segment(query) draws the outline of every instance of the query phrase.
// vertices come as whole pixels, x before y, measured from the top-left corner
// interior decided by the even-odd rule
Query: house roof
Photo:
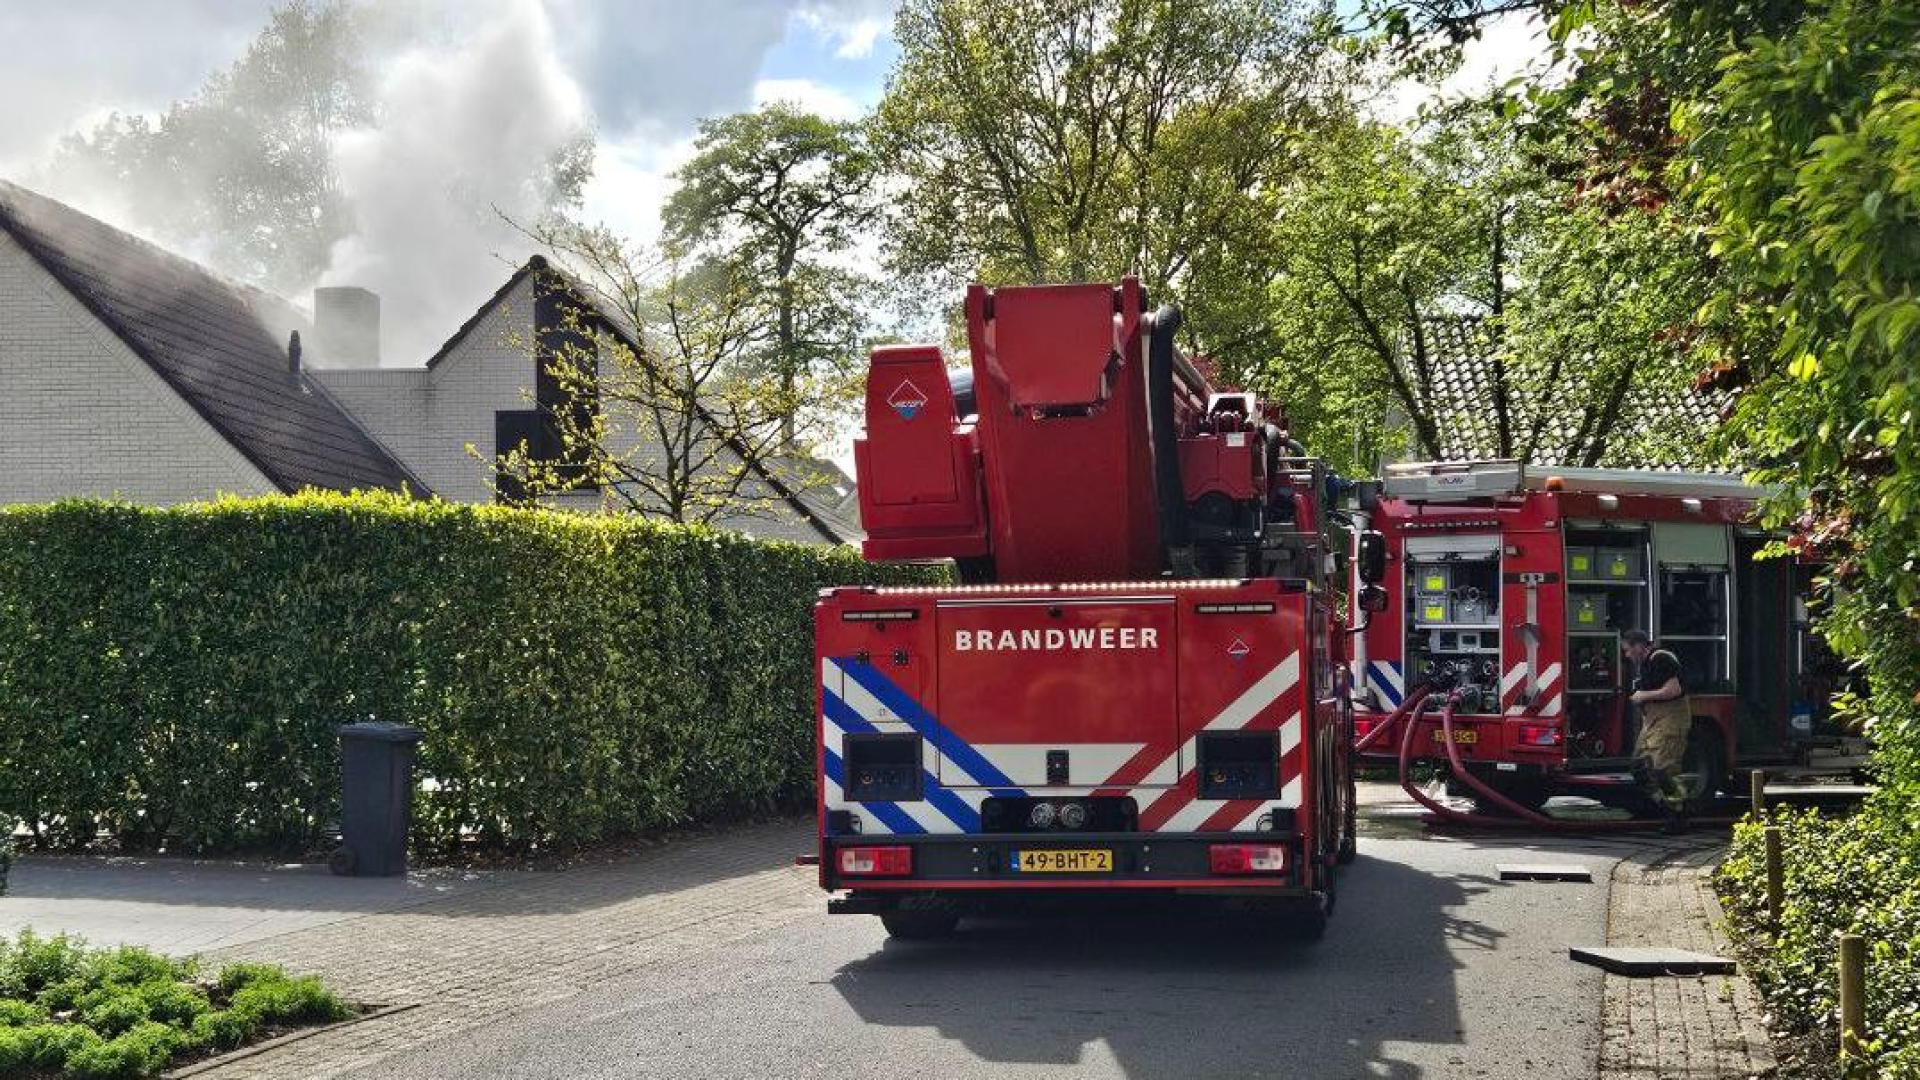
[[[1426,318],[1422,324],[1433,372],[1433,391],[1429,409],[1440,425],[1441,460],[1484,460],[1507,456],[1500,453],[1493,391],[1495,366],[1493,344],[1481,319],[1468,316]],[[1703,435],[1716,427],[1729,396],[1721,391],[1657,385],[1658,379],[1635,378],[1615,419],[1603,463],[1610,466],[1661,469],[1695,468],[1705,464]],[[1515,441],[1522,444],[1536,418],[1541,428],[1531,461],[1539,464],[1580,465],[1580,461],[1568,460],[1569,450],[1588,418],[1584,409],[1562,407],[1564,403],[1590,400],[1581,390],[1582,368],[1569,362],[1550,395],[1516,384],[1509,391],[1515,406]]]
[[[289,376],[287,332],[307,327],[305,318],[288,303],[270,294],[228,281],[205,268],[25,188],[0,180],[0,226],[279,489],[290,492],[309,487],[343,490],[382,488],[428,494],[425,486],[364,431],[325,391],[308,379]]]
[[[857,505],[851,520],[847,511],[850,495],[842,495],[835,488],[842,487],[851,492],[851,480],[841,486],[846,474],[830,463],[808,458],[784,457],[766,460],[758,474],[800,520],[808,525],[829,544],[852,543],[862,537],[857,522]],[[520,266],[447,340],[426,364],[431,368],[452,352],[481,322],[486,314],[499,304],[529,275],[544,275],[545,280],[564,289],[591,310],[593,316],[627,348],[638,354],[643,350],[636,331],[619,311],[608,308],[598,291],[584,285],[537,253]],[[747,455],[737,441],[730,440],[730,450],[744,459]]]

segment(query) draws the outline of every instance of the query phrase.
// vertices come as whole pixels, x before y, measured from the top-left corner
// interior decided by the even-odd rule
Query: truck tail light
[[[1210,868],[1214,874],[1256,874],[1280,872],[1286,870],[1286,847],[1273,845],[1218,844],[1210,846]]]
[[[895,877],[912,875],[912,847],[902,846],[852,847],[839,849],[838,866],[841,874],[874,877]]]
[[[1517,727],[1518,742],[1525,746],[1556,746],[1561,744],[1562,740],[1561,730],[1558,725],[1540,724],[1522,724]]]

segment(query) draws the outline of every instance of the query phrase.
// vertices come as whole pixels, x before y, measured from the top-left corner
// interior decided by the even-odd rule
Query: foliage
[[[1285,176],[1296,160],[1298,133],[1348,109],[1341,90],[1344,59],[1328,46],[1304,4],[1278,0],[909,0],[895,16],[900,55],[875,118],[876,151],[892,175],[885,228],[893,268],[939,295],[950,294],[957,278],[1000,284],[1111,279],[1138,273],[1156,299],[1177,300],[1191,311],[1187,329],[1196,347],[1225,361],[1261,355],[1270,337],[1262,293],[1276,266],[1260,190]]]
[[[810,602],[821,586],[926,579],[922,571],[867,567],[851,551],[809,548],[642,520],[433,503],[382,495],[309,494],[159,510],[83,501],[0,510],[0,761],[0,804],[20,814],[43,844],[81,844],[103,831],[132,847],[312,849],[339,812],[338,724],[377,716],[424,727],[421,771],[438,785],[416,801],[414,836],[424,850],[442,850],[464,838],[540,849],[804,803],[813,782]]]
[[[1810,810],[1776,817],[1783,833],[1784,899],[1780,932],[1769,941],[1766,923],[1764,850],[1761,823],[1749,820],[1736,827],[1733,851],[1715,880],[1736,937],[1745,941],[1743,966],[1766,998],[1780,1025],[1819,1049],[1837,1047],[1839,1036],[1837,1010],[1837,946],[1841,933],[1859,933],[1868,941],[1866,1019],[1870,1058],[1859,1074],[1892,1077],[1920,1074],[1920,841],[1897,809],[1880,802],[1847,819],[1827,819]]]
[[[1722,333],[1716,344],[1729,376],[1746,384],[1732,427],[1760,464],[1760,477],[1786,486],[1773,508],[1776,519],[1793,519],[1827,564],[1830,599],[1822,627],[1842,654],[1856,659],[1869,677],[1872,697],[1856,704],[1871,720],[1889,782],[1898,787],[1910,813],[1920,814],[1920,274],[1920,9],[1899,0],[1843,0],[1814,6],[1790,32],[1746,38],[1719,63],[1720,82],[1678,111],[1680,131],[1689,139],[1684,182],[1732,279],[1702,313]]]
[[[18,819],[6,813],[0,813],[0,897],[5,897],[7,890],[9,873],[12,867],[16,848],[15,834],[20,824]]]
[[[1686,232],[1659,210],[1621,209],[1562,176],[1567,149],[1525,132],[1496,98],[1462,102],[1408,129],[1368,121],[1332,126],[1308,141],[1302,165],[1267,193],[1284,270],[1269,292],[1279,332],[1273,354],[1240,377],[1290,404],[1311,445],[1347,467],[1369,471],[1381,454],[1441,458],[1475,454],[1584,465],[1699,462],[1699,433],[1660,427],[1692,377],[1673,330],[1691,315],[1699,268]],[[1468,396],[1450,366],[1460,352],[1473,357],[1478,374]],[[1405,425],[1380,423],[1384,416],[1404,417]]]
[[[212,980],[202,980],[196,961],[171,959],[134,946],[95,950],[66,935],[43,939],[27,929],[11,941],[0,940],[0,1072],[9,1075],[32,1070],[91,1080],[121,1080],[155,1075],[177,1057],[225,1051],[254,1039],[265,1027],[332,1022],[351,1015],[348,1007],[313,978],[291,978],[277,967],[259,964],[230,964]]]
[[[792,513],[790,496],[824,485],[830,477],[809,455],[828,436],[835,411],[855,392],[851,373],[787,371],[765,361],[764,350],[777,342],[779,291],[766,289],[752,265],[719,257],[687,263],[669,250],[659,258],[602,230],[552,222],[531,231],[568,270],[543,273],[541,288],[551,291],[561,315],[552,333],[526,344],[555,393],[542,412],[547,446],[518,446],[495,460],[496,470],[515,498],[539,499],[596,490],[605,506],[678,523],[713,524]]]
[[[750,276],[773,287],[773,335],[764,366],[777,374],[780,390],[793,396],[800,381],[824,373],[842,373],[855,355],[863,325],[862,298],[874,285],[862,275],[834,266],[823,257],[847,251],[875,214],[872,191],[876,176],[858,124],[830,121],[781,102],[702,123],[694,157],[674,174],[679,185],[661,212],[666,232],[680,247],[714,246]],[[796,421],[788,415],[784,435],[792,442]]]

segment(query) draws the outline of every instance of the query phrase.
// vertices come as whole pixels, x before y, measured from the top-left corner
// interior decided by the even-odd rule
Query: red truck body
[[[1139,283],[970,290],[967,302],[972,370],[950,374],[937,348],[885,347],[872,354],[866,401],[867,433],[854,448],[870,560],[953,560],[963,584],[944,588],[831,588],[817,604],[820,880],[838,912],[880,914],[896,934],[940,933],[961,913],[1011,898],[1074,897],[1100,890],[1222,897],[1305,911],[1308,925],[1323,924],[1336,860],[1352,852],[1351,734],[1342,644],[1324,575],[1332,562],[1323,511],[1328,477],[1249,395],[1217,392],[1170,345],[1177,314],[1148,315]]]

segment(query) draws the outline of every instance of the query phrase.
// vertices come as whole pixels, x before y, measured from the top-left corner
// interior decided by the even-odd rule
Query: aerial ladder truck
[[[1353,714],[1335,573],[1343,549],[1330,517],[1335,479],[1291,437],[1282,407],[1215,386],[1175,345],[1181,314],[1170,306],[1152,312],[1139,282],[1122,283],[969,289],[965,306],[970,365],[953,371],[937,346],[886,346],[872,351],[866,386],[864,435],[854,447],[868,560],[951,563],[957,584],[928,587],[847,587],[824,590],[817,605],[818,867],[833,912],[878,915],[893,937],[936,937],[970,913],[1036,900],[1073,909],[1119,893],[1271,912],[1278,930],[1318,937],[1333,903],[1336,866],[1354,856]]]

